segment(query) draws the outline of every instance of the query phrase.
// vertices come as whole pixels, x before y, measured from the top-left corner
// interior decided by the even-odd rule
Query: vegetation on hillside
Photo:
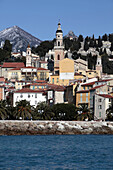
[[[50,106],[43,102],[39,103],[38,103],[36,108],[32,107],[28,101],[24,100],[17,102],[15,107],[12,106],[7,104],[8,103],[4,100],[2,101],[0,101],[0,119],[5,120],[17,120],[21,119],[25,120],[29,120],[34,119],[32,120],[85,120],[86,118],[90,120],[93,119],[93,115],[92,114],[87,107],[88,106],[82,107],[83,106],[76,108],[74,104],[68,104],[60,103],[62,104],[57,104]],[[81,111],[80,113],[78,112]],[[81,118],[82,116],[82,119]]]

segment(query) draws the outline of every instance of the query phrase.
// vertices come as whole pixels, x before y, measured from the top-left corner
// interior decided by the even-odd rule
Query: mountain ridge
[[[1,31],[0,32],[0,46],[2,47],[6,39],[7,39],[11,42],[12,46],[12,51],[17,52],[18,50],[22,51],[26,51],[27,46],[29,43],[31,47],[34,46],[35,46],[35,47],[39,45],[42,41],[29,33],[25,31],[19,27],[15,25],[14,26],[7,28]]]

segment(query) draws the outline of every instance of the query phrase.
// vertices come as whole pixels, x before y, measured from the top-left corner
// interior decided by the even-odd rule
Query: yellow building
[[[51,77],[50,82],[53,84],[68,86],[71,80],[78,79],[82,79],[84,76],[83,75],[78,73],[74,73],[74,60],[67,58],[64,59],[59,61],[59,74],[54,74],[49,77]]]
[[[27,82],[20,80],[22,81],[16,81],[15,84],[15,89],[22,89],[24,85],[25,87],[26,83]]]
[[[37,79],[40,80],[45,80],[49,79],[49,72],[51,72],[47,69],[43,68],[37,68]]]
[[[21,68],[13,68],[15,69],[8,70],[8,80],[15,80],[13,79],[18,80],[22,80],[21,72]]]
[[[76,107],[80,106],[79,105],[84,103],[88,105],[88,109],[90,106],[90,91],[88,90],[79,90],[81,91],[77,91],[76,94]]]
[[[94,84],[96,83],[94,82],[90,82],[88,83],[82,84],[79,91],[76,92],[76,104],[77,108],[79,105],[84,103],[88,105],[88,109],[90,106],[90,89],[92,89]]]
[[[86,73],[86,77],[90,78],[99,77],[99,72],[95,70],[87,70]]]

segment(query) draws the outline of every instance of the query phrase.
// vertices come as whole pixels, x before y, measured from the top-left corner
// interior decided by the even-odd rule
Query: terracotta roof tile
[[[4,62],[2,66],[4,68],[21,68],[25,66],[24,63],[20,62]]]
[[[89,82],[91,83],[87,83],[80,85],[83,86],[90,86],[95,84],[95,82]]]
[[[77,93],[86,93],[90,91],[88,90],[81,90],[79,91],[75,92]]]
[[[36,69],[39,70],[45,70],[50,71],[47,69],[43,68],[39,67],[39,68]]]
[[[113,98],[113,96],[112,96],[108,94],[96,94],[98,95],[105,98]]]
[[[91,90],[89,91],[94,90],[101,87],[107,85],[105,84],[103,85],[96,86],[88,90]]]
[[[15,92],[16,93],[40,93],[45,91],[41,89],[42,90],[38,89],[39,90],[33,90],[28,88],[24,88]]]

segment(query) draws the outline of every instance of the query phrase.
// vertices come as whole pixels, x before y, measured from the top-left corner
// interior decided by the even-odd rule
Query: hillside
[[[41,43],[41,40],[33,36],[27,32],[17,26],[13,26],[13,27],[8,28],[0,32],[0,47],[2,47],[6,39],[9,40],[12,45],[12,51],[17,52],[18,50],[22,51],[26,51],[26,48],[29,43],[31,47],[34,46],[36,47],[37,46]]]

